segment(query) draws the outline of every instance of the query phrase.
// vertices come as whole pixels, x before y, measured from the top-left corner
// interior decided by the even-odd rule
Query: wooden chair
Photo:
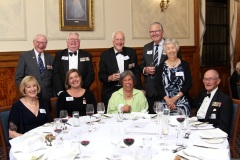
[[[57,112],[56,105],[58,97],[52,97],[54,98],[50,98],[51,104],[51,109],[52,107],[50,115],[51,119],[51,121],[55,120],[53,119],[57,117]]]
[[[11,146],[10,147],[9,139],[8,124],[8,120],[10,112],[12,106],[6,106],[4,107],[0,107],[0,137],[1,143],[3,147],[3,156],[6,160],[9,159],[9,150]]]
[[[230,141],[230,145],[231,157],[234,158],[238,158],[235,148],[236,148],[236,142],[238,134],[240,123],[240,100],[234,99],[233,100],[233,111],[231,129],[230,134],[231,132],[230,138],[231,136]]]
[[[228,83],[227,81],[228,85],[229,95],[232,99],[232,91],[231,87],[230,80],[231,77],[228,77]]]

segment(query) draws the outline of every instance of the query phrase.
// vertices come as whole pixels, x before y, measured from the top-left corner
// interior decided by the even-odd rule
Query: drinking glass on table
[[[113,127],[115,128],[111,128],[110,132],[111,140],[111,144],[115,145],[114,146],[112,157],[113,159],[118,158],[120,158],[120,155],[119,154],[117,145],[121,142],[121,137],[122,139],[120,129],[117,127]]]
[[[86,115],[90,116],[90,123],[87,124],[92,125],[93,124],[91,120],[91,118],[94,113],[94,108],[93,104],[87,104],[86,107]]]
[[[90,134],[88,133],[83,133],[81,136],[80,141],[81,145],[85,146],[84,147],[84,150],[82,156],[83,159],[91,158],[90,155],[87,154],[86,148],[90,143]]]
[[[166,147],[167,145],[167,136],[169,132],[169,124],[167,116],[164,115],[163,119],[162,120],[162,133],[164,136],[164,146],[162,150],[163,151],[167,151],[170,150]]]
[[[61,138],[61,133],[63,129],[62,123],[61,122],[61,118],[54,118],[54,126],[55,138],[56,140],[55,141],[56,147],[63,147],[63,142]],[[51,143],[50,144],[51,146]]]
[[[61,118],[61,121],[64,125],[63,130],[66,130],[67,128],[65,124],[67,123],[68,119],[68,114],[67,110],[60,110],[60,113],[59,118]]]
[[[185,120],[186,119],[186,115],[184,109],[180,108],[177,108],[176,120],[180,123],[180,129],[184,128],[183,127],[183,123]]]
[[[131,147],[134,143],[135,139],[134,141],[134,135],[133,137],[132,130],[130,129],[125,129],[124,132],[123,140],[124,144],[128,146],[130,149],[130,155],[134,157],[135,156],[133,152],[134,151]]]
[[[97,102],[97,112],[100,116],[101,118],[104,113],[105,111],[105,106],[103,102],[99,102],[98,104]]]

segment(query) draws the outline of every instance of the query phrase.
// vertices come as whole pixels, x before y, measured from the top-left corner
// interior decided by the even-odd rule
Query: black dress
[[[23,134],[46,123],[50,121],[49,107],[43,102],[41,101],[39,101],[39,109],[38,114],[36,117],[19,99],[18,101],[14,103],[10,112],[9,119],[9,123],[11,123],[11,127],[10,125],[11,128],[13,124],[16,128],[16,132]]]
[[[67,110],[68,112],[68,116],[72,116],[72,112],[75,111],[79,111],[79,115],[82,116],[86,115],[86,104],[93,104],[94,108],[94,112],[96,113],[96,100],[94,95],[91,91],[87,90],[85,90],[85,93],[80,97],[73,97],[70,95],[69,95],[67,91],[65,91],[59,95],[57,103],[57,117],[59,117],[60,110]]]

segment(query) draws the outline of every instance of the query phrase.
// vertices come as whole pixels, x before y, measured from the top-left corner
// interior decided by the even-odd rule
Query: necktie
[[[117,56],[118,55],[124,55],[120,52],[117,52],[115,55]]]
[[[76,50],[75,52],[69,52],[70,56],[74,55],[72,54],[76,55],[77,55],[77,54]]]
[[[43,60],[42,62],[41,54],[39,54],[38,57],[38,63],[39,67],[40,75],[43,76],[45,68],[44,67]]]
[[[158,65],[158,46],[160,45],[156,44],[158,45],[154,45],[156,46],[153,58],[153,65],[156,66]]]
[[[206,96],[207,98],[207,95],[210,99],[211,93],[207,93]]]

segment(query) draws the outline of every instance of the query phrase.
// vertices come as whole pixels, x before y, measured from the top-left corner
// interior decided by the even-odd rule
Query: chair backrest
[[[6,106],[4,107],[0,107],[0,126],[1,140],[1,144],[2,142],[5,157],[8,157],[8,149],[10,146],[9,139],[8,124],[8,120],[11,108],[11,106]]]
[[[51,104],[51,109],[52,107],[50,115],[51,119],[51,121],[55,120],[53,119],[57,117],[57,112],[56,105],[58,98],[59,97],[52,97],[54,98],[50,98]]]
[[[229,95],[232,99],[232,92],[230,80],[231,77],[228,77],[228,83],[227,81],[228,85]]]
[[[229,136],[231,137],[230,145],[230,149],[233,150],[235,149],[236,141],[238,133],[240,122],[240,100],[234,99],[233,100],[233,111],[232,120],[230,134]]]

